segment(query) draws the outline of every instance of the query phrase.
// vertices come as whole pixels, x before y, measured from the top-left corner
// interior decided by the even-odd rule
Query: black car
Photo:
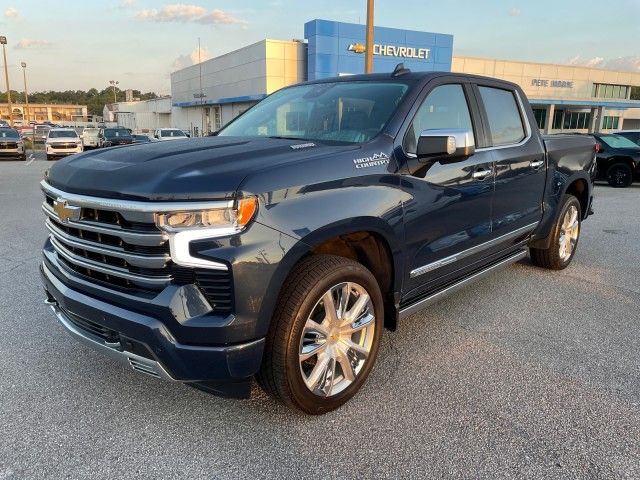
[[[151,141],[150,137],[146,135],[142,134],[133,134],[132,136],[134,145],[135,144],[150,143]]]
[[[615,134],[626,138],[630,140],[638,145],[640,145],[640,130],[627,130],[625,131],[621,131],[615,132]]]
[[[104,128],[99,131],[99,147],[108,147],[122,145],[128,145],[134,143],[134,140],[131,134],[131,131],[122,127],[116,127],[112,128]]]
[[[633,141],[618,134],[594,134],[593,136],[597,142],[597,179],[606,180],[612,187],[621,188],[629,187],[634,181],[640,179],[640,146],[633,142]]]

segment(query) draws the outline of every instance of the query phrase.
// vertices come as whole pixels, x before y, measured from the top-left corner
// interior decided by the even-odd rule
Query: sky
[[[303,38],[304,22],[317,18],[364,24],[366,16],[366,0],[245,0],[185,0],[183,4],[176,1],[127,0],[0,0],[0,35],[7,36],[7,59],[12,90],[23,90],[21,63],[26,61],[30,91],[103,89],[116,79],[122,89],[130,88],[162,94],[170,94],[170,72],[198,61],[198,36],[201,40],[200,60],[211,58],[266,38],[286,39]],[[375,24],[381,26],[454,34],[454,55],[459,55],[566,64],[576,64],[640,72],[640,0],[615,0],[609,6],[601,0],[445,0],[376,0]]]

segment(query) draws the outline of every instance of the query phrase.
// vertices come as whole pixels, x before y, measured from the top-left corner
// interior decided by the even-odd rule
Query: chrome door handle
[[[480,170],[472,173],[472,177],[475,179],[483,179],[488,176],[492,174],[492,171],[490,170]]]
[[[541,160],[530,161],[530,166],[533,168],[537,168],[541,167],[544,163],[544,162],[545,161]]]

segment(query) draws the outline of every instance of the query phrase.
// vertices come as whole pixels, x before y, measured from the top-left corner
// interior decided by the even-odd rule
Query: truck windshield
[[[375,137],[385,126],[409,87],[407,83],[393,82],[366,82],[341,82],[301,85],[283,89],[266,98],[222,130],[219,136],[255,136],[284,137],[305,140],[342,142],[347,143],[364,143]]]
[[[77,137],[77,133],[75,131],[69,130],[53,130],[49,131],[49,138],[75,138]]]
[[[20,137],[17,131],[12,129],[0,129],[0,138],[9,138],[16,139]]]
[[[612,148],[628,148],[640,150],[640,146],[628,139],[619,135],[612,134],[610,135],[604,135],[600,137],[603,142]]]
[[[130,138],[131,136],[130,132],[128,130],[124,129],[105,129],[104,132],[104,137],[109,138],[122,137],[126,138]]]

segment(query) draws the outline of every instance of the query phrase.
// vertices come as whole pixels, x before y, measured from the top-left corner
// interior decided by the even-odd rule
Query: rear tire
[[[627,188],[633,183],[633,170],[629,165],[623,162],[616,162],[607,169],[606,176],[609,185],[615,188]]]
[[[580,234],[582,214],[580,203],[577,198],[571,195],[564,195],[559,214],[552,229],[549,247],[544,249],[530,248],[530,255],[532,263],[537,266],[548,269],[561,270],[567,267],[571,262],[576,250]]]
[[[339,407],[355,395],[364,383],[375,362],[382,332],[384,311],[382,295],[378,284],[372,273],[359,263],[346,258],[328,255],[315,255],[302,260],[293,270],[283,286],[267,337],[262,365],[256,377],[259,385],[271,396],[289,406],[309,414],[322,414]]]

